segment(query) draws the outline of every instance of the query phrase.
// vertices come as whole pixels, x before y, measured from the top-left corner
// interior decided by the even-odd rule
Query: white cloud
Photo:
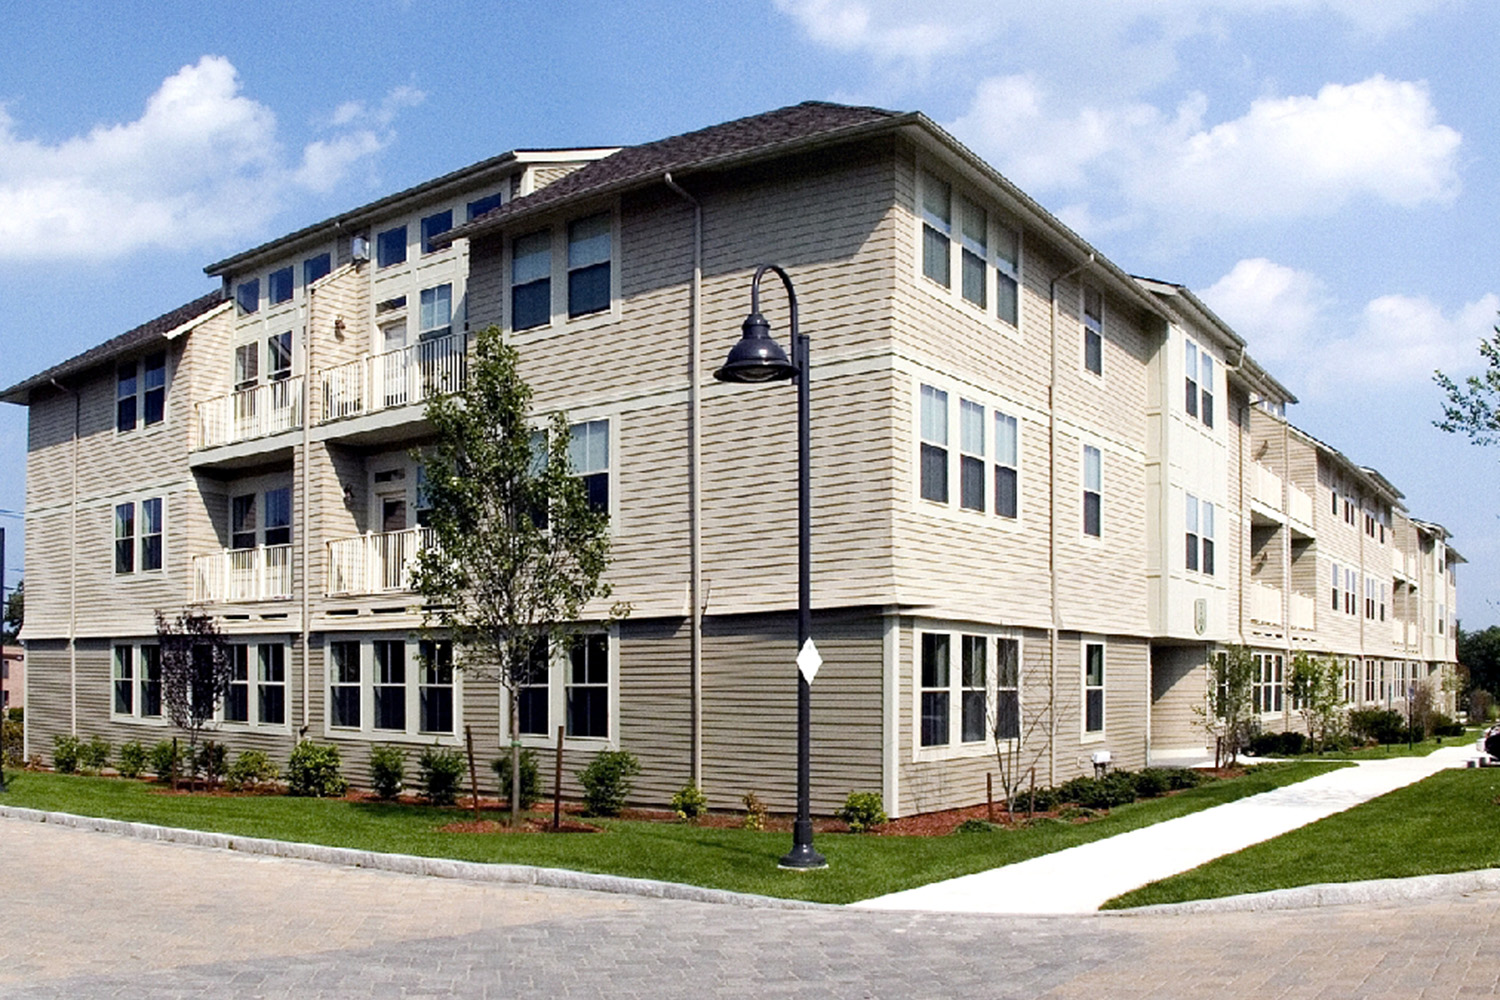
[[[1340,310],[1317,276],[1260,258],[1239,261],[1229,273],[1201,293],[1203,299],[1247,340],[1250,354],[1273,370],[1290,373],[1293,391],[1309,394],[1358,386],[1373,388],[1428,386],[1434,368],[1457,374],[1478,368],[1477,340],[1490,334],[1500,307],[1500,295],[1489,293],[1450,312],[1426,297],[1392,294],[1375,297],[1354,314]]]
[[[135,121],[98,127],[54,145],[22,137],[12,117],[0,107],[0,259],[112,258],[146,247],[177,248],[214,246],[262,233],[267,223],[300,191],[326,191],[344,179],[353,164],[372,155],[390,140],[388,125],[399,109],[421,99],[420,92],[398,87],[373,114],[336,112],[341,125],[357,126],[308,143],[297,158],[288,157],[279,138],[276,117],[268,107],[244,95],[235,66],[221,56],[205,56],[165,80]]]
[[[1180,237],[1219,226],[1329,215],[1361,197],[1409,208],[1428,202],[1451,203],[1459,188],[1456,164],[1461,134],[1438,121],[1426,85],[1374,76],[1354,84],[1327,84],[1316,95],[1257,99],[1239,118],[1206,125],[1207,105],[1201,95],[1190,95],[1170,115],[1142,101],[1064,111],[1033,76],[1006,76],[982,81],[969,110],[950,127],[1025,188],[1038,192],[1092,190],[1118,203],[1116,211],[1129,215],[1151,214],[1162,228]]]

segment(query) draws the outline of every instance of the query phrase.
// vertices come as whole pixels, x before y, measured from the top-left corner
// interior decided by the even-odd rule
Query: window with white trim
[[[517,237],[511,242],[510,287],[510,330],[519,331],[549,325],[555,313],[573,320],[610,311],[615,295],[614,216],[610,210],[571,220],[560,226],[543,229]]]
[[[149,498],[138,501],[128,501],[114,505],[114,571],[117,575],[162,570],[164,555],[164,508],[162,498]]]
[[[1198,346],[1190,339],[1184,341],[1185,347],[1184,369],[1185,375],[1185,393],[1184,397],[1185,413],[1190,417],[1196,418],[1199,412],[1198,361]]]
[[[555,737],[554,727],[561,724],[566,740],[579,740],[590,746],[611,745],[616,737],[615,713],[618,690],[615,639],[609,632],[589,631],[578,634],[565,648],[551,649],[544,640],[532,652],[529,675],[517,689],[520,738],[531,745],[549,745]]]
[[[1019,641],[1012,638],[958,632],[922,631],[918,642],[917,750],[940,748],[966,752],[987,746],[992,737],[1015,739],[1019,733]]]
[[[1083,489],[1082,494],[1083,532],[1087,537],[1102,537],[1102,456],[1099,449],[1086,444],[1083,448],[1082,469]]]
[[[982,742],[987,738],[988,680],[988,663],[989,641],[988,636],[964,635],[960,639],[960,740],[964,743]]]
[[[1331,563],[1331,606],[1334,611],[1339,611],[1341,606],[1340,597],[1341,570],[1339,564]]]
[[[451,209],[446,209],[421,219],[420,225],[421,245],[421,251],[424,255],[437,252],[446,247],[437,247],[433,241],[440,235],[447,232],[453,228],[453,213]]]
[[[996,638],[996,700],[994,733],[996,738],[1002,740],[1015,740],[1020,738],[1020,644],[1018,639]]]
[[[924,171],[922,178],[921,214],[923,225],[923,275],[946,288],[951,286],[951,197],[951,186]]]
[[[568,313],[570,319],[607,310],[610,306],[612,278],[611,273],[612,225],[610,212],[603,212],[573,221],[567,225]]]
[[[280,381],[290,378],[292,371],[292,362],[291,331],[286,331],[267,337],[266,354],[268,365],[268,379],[273,382]]]
[[[1257,712],[1262,713],[1282,712],[1284,701],[1284,659],[1281,654],[1257,653],[1253,656],[1255,667],[1255,676],[1252,692],[1253,701]]]
[[[112,646],[111,685],[111,718],[158,721],[162,718],[161,673],[159,646],[152,644],[130,644],[121,643]]]
[[[329,726],[336,728],[350,728],[357,729],[361,727],[363,694],[361,652],[361,644],[357,641],[339,640],[328,643],[329,677]]]
[[[1095,375],[1102,375],[1102,354],[1104,307],[1102,294],[1096,288],[1084,286],[1082,295],[1083,301],[1083,363],[1085,370]]]
[[[302,270],[302,277],[304,286],[310,285],[321,278],[331,273],[331,265],[332,259],[329,251],[304,259]]]
[[[1014,520],[1018,515],[1019,484],[1018,479],[1018,423],[1015,417],[996,410],[994,414],[995,431],[994,472],[994,512],[999,516]]]
[[[1003,223],[976,200],[956,191],[953,185],[925,170],[920,172],[919,208],[922,275],[949,293],[950,301],[970,307],[1011,327],[1019,326],[1019,303],[1021,240],[1019,231]]]
[[[258,385],[259,380],[258,373],[259,351],[257,343],[251,342],[239,345],[235,348],[234,361],[233,389],[238,393]]]
[[[1351,659],[1345,662],[1343,677],[1343,701],[1347,704],[1356,703],[1358,690],[1358,677],[1357,664],[1355,660]]]
[[[292,299],[294,291],[294,270],[290,264],[268,274],[268,297],[271,305],[281,304]]]
[[[241,282],[236,286],[235,297],[236,304],[241,315],[255,314],[259,310],[260,298],[260,283],[258,277]]]
[[[1201,398],[1200,417],[1204,425],[1209,428],[1214,427],[1214,358],[1204,349],[1200,354],[1200,394]]]
[[[113,652],[113,687],[112,714],[116,716],[133,716],[135,712],[135,696],[136,690],[134,648],[130,646],[115,646]]]
[[[1199,567],[1200,536],[1199,531],[1199,507],[1197,498],[1191,494],[1186,494],[1185,505],[1185,569],[1189,571],[1197,571]]]
[[[1351,615],[1358,615],[1357,603],[1358,599],[1357,586],[1357,572],[1351,568],[1345,568],[1345,588],[1344,592],[1345,604],[1344,612]]]
[[[610,427],[607,418],[574,424],[570,426],[569,457],[573,471],[583,482],[588,503],[592,510],[608,513],[610,502]]]
[[[1083,648],[1084,729],[1085,734],[1103,732],[1105,725],[1105,645],[1098,642],[1085,642]]]
[[[921,691],[920,744],[924,747],[947,745],[951,739],[950,726],[952,693],[951,688],[951,637],[944,633],[923,633],[921,637],[921,656],[920,675]]]
[[[450,640],[421,640],[418,647],[419,659],[418,694],[418,730],[423,733],[454,733],[454,672],[452,644]]]
[[[452,332],[452,286],[450,282],[421,290],[419,298],[419,339],[426,340],[441,338]]]
[[[122,363],[117,366],[116,430],[123,433],[136,429],[138,425],[150,426],[165,420],[166,352],[155,352],[143,358]]]
[[[1215,572],[1215,552],[1214,548],[1215,518],[1215,509],[1213,503],[1203,499],[1200,503],[1200,524],[1202,555],[1201,560],[1201,570],[1205,575],[1212,576]]]
[[[927,384],[920,387],[920,490],[922,498],[945,504],[949,501],[948,476],[948,394]]]
[[[959,399],[959,463],[960,506],[965,509],[976,510],[982,512],[986,510],[985,487],[985,409],[981,405],[965,399]]]
[[[989,255],[988,238],[988,217],[985,210],[961,195],[958,199],[960,226],[960,293],[965,300],[983,309],[987,308],[987,281]]]
[[[451,641],[377,635],[371,638],[330,640],[325,659],[329,730],[352,730],[392,739],[427,740],[455,737],[461,728],[461,687],[455,668]]]
[[[512,245],[511,278],[511,329],[519,331],[549,324],[551,317],[551,302],[552,238],[551,231],[545,229],[516,238]]]
[[[1019,327],[1020,236],[1018,231],[1002,224],[995,223],[996,238],[995,259],[997,276],[996,299],[997,304],[996,317],[1013,327]]]
[[[1376,670],[1375,661],[1367,660],[1364,663],[1364,701],[1368,703],[1377,701]]]
[[[385,268],[405,263],[407,256],[407,227],[403,225],[379,232],[376,239],[376,268]]]

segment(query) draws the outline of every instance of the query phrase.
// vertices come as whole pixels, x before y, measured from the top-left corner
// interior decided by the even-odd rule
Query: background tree
[[[1210,658],[1206,705],[1197,707],[1204,729],[1221,742],[1230,764],[1236,761],[1239,753],[1253,735],[1256,721],[1255,683],[1258,671],[1251,649],[1241,645],[1232,645]]]
[[[1500,441],[1500,336],[1493,339],[1480,339],[1479,352],[1487,367],[1483,375],[1470,375],[1461,385],[1440,371],[1433,372],[1435,380],[1446,396],[1443,420],[1434,421],[1435,426],[1447,432],[1467,435],[1474,444],[1488,446]],[[1500,327],[1495,327],[1495,333],[1500,335]]]
[[[197,739],[223,702],[233,676],[233,663],[229,648],[212,617],[190,611],[181,612],[174,620],[167,619],[158,609],[155,616],[160,658],[162,699],[169,722],[188,734],[189,747],[187,761],[197,761]]]
[[[508,693],[512,788],[520,788],[520,689],[547,681],[547,649],[566,648],[577,636],[585,604],[608,597],[611,588],[602,579],[609,557],[608,513],[593,507],[570,459],[570,428],[565,414],[554,413],[544,431],[533,426],[530,389],[519,374],[517,350],[505,343],[497,326],[478,333],[463,391],[429,398],[426,413],[438,440],[421,455],[432,543],[419,554],[412,581],[426,603],[424,627],[443,629],[452,640],[455,666],[478,681],[498,681]],[[511,823],[519,819],[519,795],[511,796]],[[617,605],[607,617],[613,620],[626,610]]]
[[[1493,626],[1477,631],[1463,629],[1461,625],[1456,631],[1456,645],[1457,659],[1468,671],[1468,691],[1478,689],[1494,694],[1500,688],[1500,626]]]
[[[1292,703],[1301,714],[1315,748],[1321,751],[1330,745],[1341,731],[1344,717],[1342,702],[1342,667],[1335,658],[1314,656],[1303,650],[1293,656],[1290,678]]]
[[[0,635],[5,643],[15,643],[24,623],[24,580],[21,580],[16,586],[9,596],[5,599],[3,621],[3,629],[0,629]]]

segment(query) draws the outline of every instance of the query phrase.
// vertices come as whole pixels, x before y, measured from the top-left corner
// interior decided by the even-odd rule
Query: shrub
[[[584,790],[585,803],[588,814],[596,816],[615,816],[620,813],[631,790],[630,778],[640,773],[640,765],[634,755],[624,750],[605,750],[600,752],[578,776]]]
[[[1080,803],[1084,796],[1092,794],[1091,787],[1097,780],[1091,777],[1081,776],[1069,780],[1056,788],[1056,792],[1059,804],[1064,803]]]
[[[3,753],[5,764],[12,767],[21,767],[24,761],[24,729],[22,721],[15,716],[21,709],[12,709],[9,713],[11,717],[0,720],[0,753]]]
[[[160,782],[169,782],[183,770],[185,751],[172,740],[162,740],[152,746],[148,753],[148,764]]]
[[[858,833],[864,832],[887,821],[887,817],[883,809],[883,801],[881,795],[875,792],[857,792],[851,791],[847,797],[843,806],[835,813],[836,817],[847,824],[851,832]]]
[[[386,746],[377,746],[370,752],[369,763],[371,778],[371,784],[377,796],[384,800],[395,800],[404,787],[406,759],[406,752],[396,747]]]
[[[1148,798],[1157,797],[1166,793],[1171,787],[1169,776],[1163,769],[1148,767],[1133,775],[1134,788],[1138,798]]]
[[[1056,808],[1059,802],[1058,790],[1045,787],[1041,787],[1033,790],[1028,790],[1018,793],[1013,804],[1013,811],[1045,812]]]
[[[519,765],[521,784],[521,790],[518,807],[523,810],[531,809],[541,797],[540,787],[540,775],[535,752],[530,748],[520,750]],[[509,802],[512,793],[511,786],[513,781],[511,760],[508,754],[496,759],[493,766],[498,776],[501,794]]]
[[[431,746],[424,749],[418,760],[418,780],[423,798],[432,805],[452,805],[456,800],[465,766],[464,757],[455,750],[441,748],[437,746]]]
[[[1193,788],[1202,784],[1207,780],[1207,776],[1202,772],[1191,768],[1170,768],[1164,770],[1171,790],[1179,790]]]
[[[75,773],[78,769],[82,747],[81,743],[77,738],[70,735],[59,735],[54,737],[54,768],[60,773]]]
[[[763,801],[752,791],[748,791],[741,797],[746,810],[742,828],[749,830],[764,830],[767,810]]]
[[[1003,826],[975,818],[971,818],[963,821],[954,829],[953,833],[958,834],[993,833],[1003,831]]]
[[[1465,731],[1464,726],[1456,722],[1449,716],[1441,712],[1433,712],[1430,718],[1431,726],[1431,734],[1435,737],[1454,737],[1464,735]]]
[[[1252,756],[1292,756],[1304,753],[1307,749],[1307,737],[1300,732],[1284,731],[1280,733],[1261,733],[1251,740],[1249,750]]]
[[[692,780],[673,796],[671,804],[679,819],[688,822],[694,822],[707,811],[707,798]]]
[[[206,740],[197,750],[194,762],[194,773],[203,776],[208,785],[215,786],[226,771],[227,757],[227,748],[222,744]]]
[[[270,784],[278,779],[279,771],[264,752],[256,750],[248,750],[239,754],[227,770],[225,777],[226,785],[232,790],[253,790]]]
[[[134,779],[139,777],[146,769],[148,764],[148,753],[145,747],[139,741],[130,741],[121,745],[116,767],[122,777]]]
[[[111,756],[112,746],[109,742],[98,736],[93,736],[88,742],[79,742],[77,761],[78,767],[86,772],[96,774],[102,771],[108,764]]]
[[[1494,697],[1487,691],[1480,688],[1475,688],[1468,694],[1469,720],[1476,725],[1482,725],[1487,724]]]
[[[1407,727],[1403,718],[1399,713],[1391,710],[1372,708],[1354,710],[1349,713],[1349,726],[1351,734],[1357,742],[1373,742],[1385,744],[1392,744],[1407,741]]]
[[[323,797],[343,795],[347,788],[347,780],[341,775],[341,757],[336,747],[321,745],[305,740],[298,743],[291,753],[286,773],[289,795]]]
[[[1129,771],[1115,770],[1101,778],[1083,777],[1072,779],[1059,788],[1060,798],[1091,810],[1104,809],[1134,801],[1137,796],[1134,783],[1134,777]]]

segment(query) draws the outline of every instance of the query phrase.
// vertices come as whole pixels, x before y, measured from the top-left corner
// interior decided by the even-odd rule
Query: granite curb
[[[479,882],[521,884],[766,909],[840,909],[835,905],[763,896],[662,881],[515,864],[497,864],[369,851],[169,827],[149,824],[0,805],[0,818],[11,818],[127,837],[332,865]]]
[[[1099,911],[1107,915],[1170,914],[1267,911],[1433,899],[1476,892],[1500,890],[1500,868],[1488,868],[1471,871],[1341,883],[1325,883],[1239,895],[1166,904],[1157,904],[1120,910]]]

